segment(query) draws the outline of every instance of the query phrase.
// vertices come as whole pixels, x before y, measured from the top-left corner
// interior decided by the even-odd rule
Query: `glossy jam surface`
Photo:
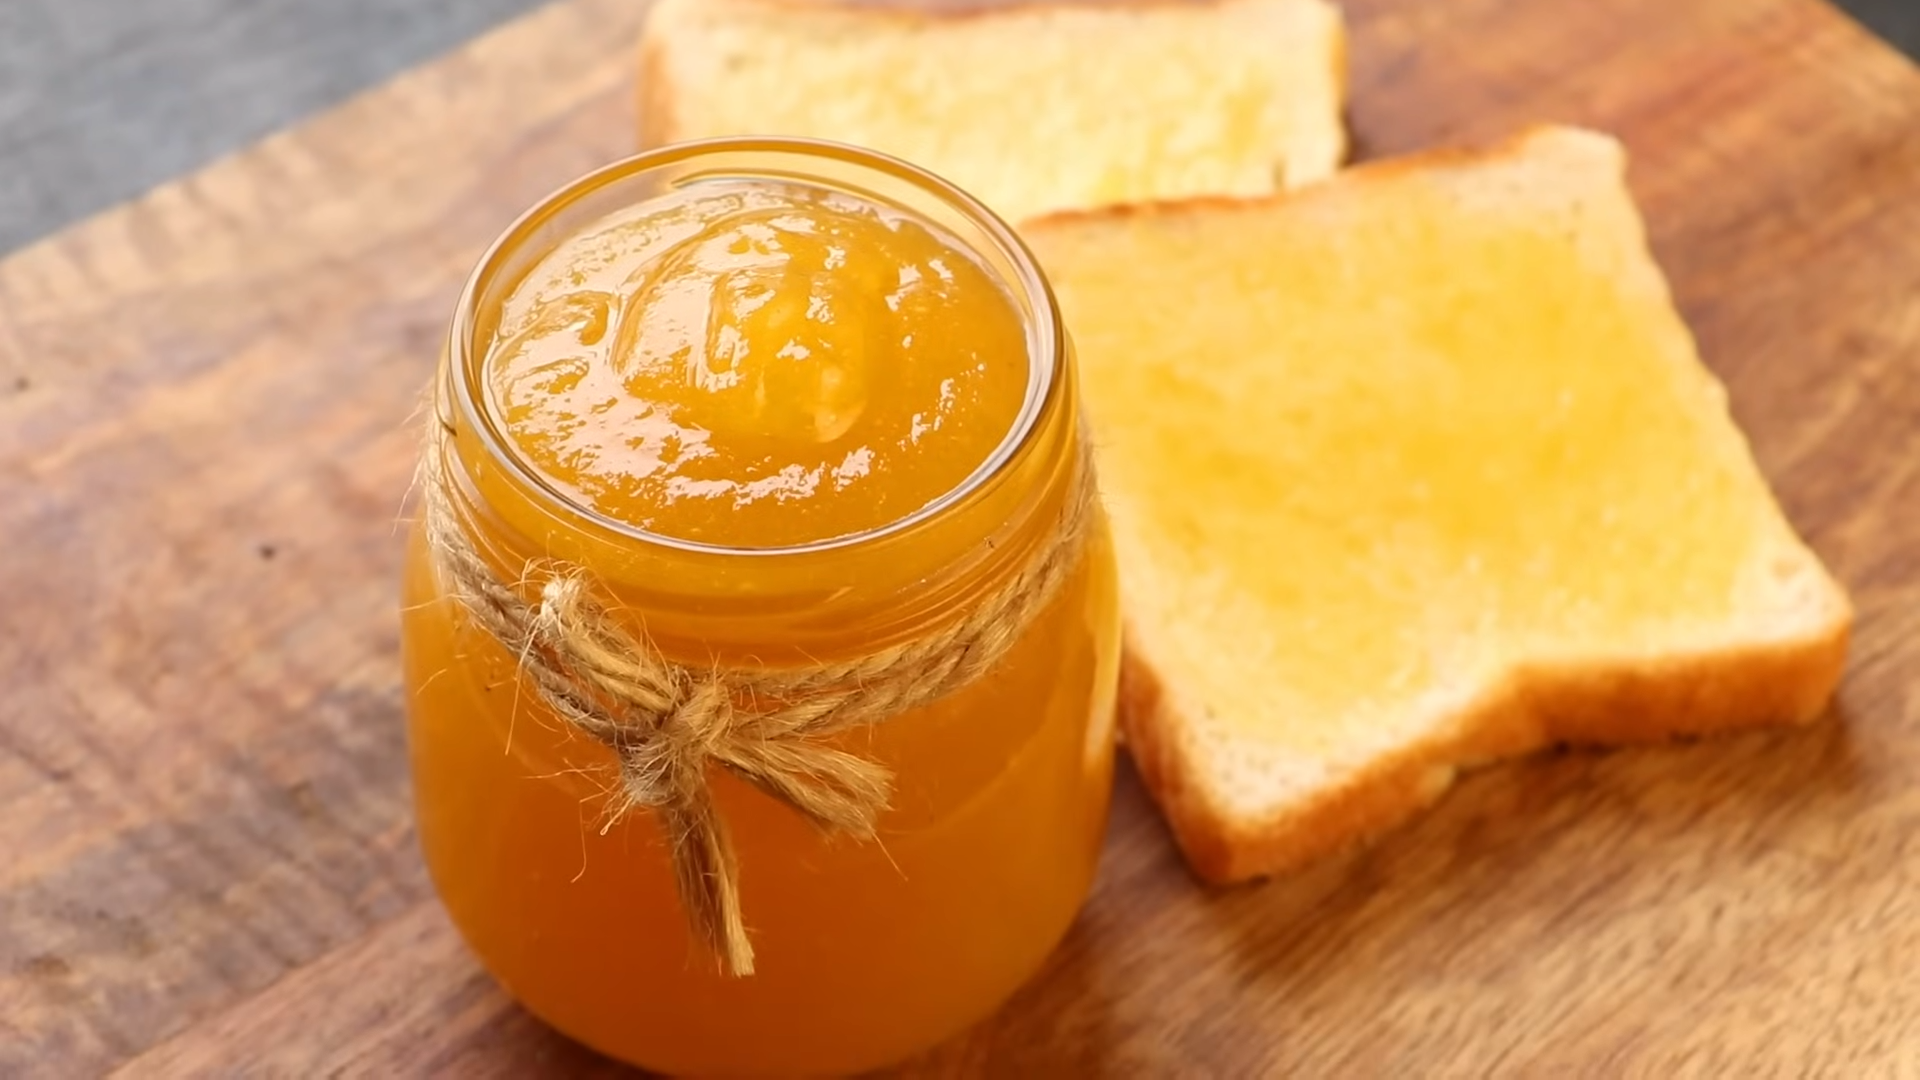
[[[455,433],[447,465],[467,479],[475,543],[503,555],[503,572],[561,551],[579,559],[662,649],[677,655],[829,660],[859,655],[912,619],[950,618],[1044,537],[1079,448],[1073,381],[1054,376],[1044,405],[1026,422],[1033,312],[961,245],[905,213],[784,183],[697,186],[574,230],[474,319],[471,393],[535,482],[520,480],[470,430]],[[610,817],[613,760],[540,706],[508,653],[447,592],[419,535],[410,550],[402,614],[420,844],[449,915],[489,970],[533,1012],[599,1051],[672,1074],[839,1074],[884,1064],[925,1048],[990,1013],[1036,969],[1072,921],[1092,882],[1106,822],[1119,639],[1115,569],[1103,520],[1081,564],[993,672],[946,700],[842,737],[843,745],[892,769],[894,792],[873,844],[821,835],[785,805],[716,768],[708,776],[739,856],[743,909],[757,957],[753,976],[728,978],[690,937],[654,816]],[[714,553],[620,535],[609,541],[590,511],[666,537],[748,548],[790,547],[888,525],[966,485],[1022,423],[1032,424],[991,478],[915,528],[835,547],[754,555]]]
[[[688,186],[645,206],[618,213],[563,241],[529,272],[504,302],[485,363],[492,407],[526,460],[563,493],[615,519],[663,536],[740,547],[788,546],[864,532],[904,517],[960,486],[1006,438],[1029,384],[1024,324],[1009,295],[958,243],[899,210],[840,192],[798,184],[711,181]]]

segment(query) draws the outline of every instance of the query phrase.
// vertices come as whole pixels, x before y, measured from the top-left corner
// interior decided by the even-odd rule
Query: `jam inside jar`
[[[1071,353],[1048,287],[1018,239],[971,198],[913,167],[864,151],[799,139],[727,139],[654,151],[587,176],[529,212],[484,257],[459,305],[441,369],[424,469],[439,471],[463,541],[508,585],[526,586],[532,566],[576,572],[658,655],[689,668],[797,668],[846,660],[938,632],[1008,585],[1049,541],[1088,467]],[[934,1044],[987,1015],[1033,973],[1073,920],[1093,880],[1109,802],[1119,623],[1112,549],[1097,504],[1072,565],[987,672],[933,703],[833,736],[835,745],[888,768],[892,787],[871,841],[819,829],[784,801],[715,764],[704,773],[737,858],[739,902],[754,954],[752,974],[729,974],[688,925],[658,813],[623,806],[617,758],[545,705],[513,652],[479,623],[420,528],[412,535],[403,587],[403,645],[418,829],[429,872],[455,924],[489,971],[529,1009],[568,1035],[614,1057],[669,1073],[843,1073],[890,1063]]]

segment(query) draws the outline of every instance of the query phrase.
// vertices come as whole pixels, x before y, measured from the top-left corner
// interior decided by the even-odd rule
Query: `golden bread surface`
[[[1052,279],[1077,348],[1119,548],[1129,631],[1126,732],[1146,777],[1201,875],[1224,881],[1269,873],[1375,834],[1439,795],[1457,767],[1559,741],[1612,742],[1813,718],[1838,680],[1849,616],[1845,598],[1782,516],[1648,253],[1617,143],[1589,132],[1547,128],[1483,154],[1444,153],[1362,168],[1291,196],[1136,207],[1034,221],[1023,230]]]

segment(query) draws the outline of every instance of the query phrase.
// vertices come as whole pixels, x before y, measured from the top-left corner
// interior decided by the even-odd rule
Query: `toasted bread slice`
[[[1557,742],[1614,743],[1809,720],[1820,713],[1841,672],[1851,610],[1842,592],[1785,521],[1651,260],[1615,141],[1579,130],[1541,129],[1487,154],[1436,154],[1359,169],[1292,196],[1137,207],[1036,221],[1023,230],[1052,279],[1077,348],[1121,558],[1129,653],[1122,685],[1124,731],[1143,775],[1199,875],[1224,882],[1279,871],[1381,832],[1436,799],[1461,767]]]
[[[1212,193],[1255,195],[1324,177],[1338,165],[1345,143],[1341,114],[1345,40],[1337,10],[1324,0],[1143,0],[1087,6],[1048,0],[945,12],[813,0],[661,0],[650,12],[642,43],[641,139],[644,145],[735,134],[799,135],[854,143],[899,156],[947,177],[1011,221],[1053,210]]]

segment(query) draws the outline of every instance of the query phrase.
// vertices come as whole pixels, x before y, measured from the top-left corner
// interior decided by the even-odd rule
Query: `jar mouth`
[[[444,395],[493,460],[533,492],[604,530],[632,542],[692,553],[760,557],[815,554],[867,544],[911,530],[962,504],[1020,456],[1063,377],[1066,348],[1056,301],[1031,252],[1008,225],[977,199],[945,180],[903,160],[860,147],[811,138],[756,136],[697,140],[648,151],[595,170],[562,187],[529,209],[492,243],[466,282],[452,320]],[[1023,315],[1029,374],[1022,405],[999,444],[959,483],[912,512],[874,528],[799,544],[755,548],[689,540],[644,529],[603,513],[561,488],[523,458],[488,406],[479,367],[485,356],[475,343],[479,313],[575,227],[681,186],[710,180],[767,180],[825,187],[889,204],[937,223],[968,245],[1009,293]],[[455,420],[442,409],[438,420],[453,431]]]

